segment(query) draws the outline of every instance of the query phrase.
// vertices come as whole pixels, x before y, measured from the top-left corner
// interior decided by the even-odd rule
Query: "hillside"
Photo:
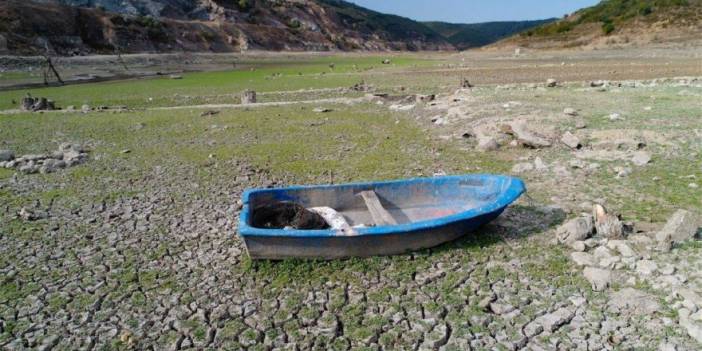
[[[428,50],[453,50],[453,46],[440,35],[420,23],[402,17],[382,14],[339,0],[82,0],[44,0],[38,1],[4,0],[0,5],[0,45],[0,52],[19,54],[57,53],[61,55],[122,52],[205,51],[223,52],[254,49],[269,50]]]
[[[484,46],[523,31],[555,21],[557,19],[545,19],[547,20],[525,21],[491,22],[471,24],[458,24],[442,22],[424,22],[425,25],[443,36],[450,43],[460,50]]]
[[[604,0],[595,6],[582,9],[560,20],[531,29],[495,44],[494,47],[517,46],[540,48],[621,46],[643,44],[699,41],[702,36],[702,0]]]

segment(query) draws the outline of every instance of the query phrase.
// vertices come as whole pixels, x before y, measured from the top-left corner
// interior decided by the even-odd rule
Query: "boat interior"
[[[478,177],[474,178],[456,177],[420,179],[409,182],[397,182],[358,184],[262,190],[252,193],[249,202],[254,211],[258,206],[275,201],[287,201],[297,203],[307,208],[318,207],[329,207],[341,214],[350,226],[379,226],[411,223],[439,218],[470,210],[487,204],[495,200],[507,185],[504,178],[494,178]]]

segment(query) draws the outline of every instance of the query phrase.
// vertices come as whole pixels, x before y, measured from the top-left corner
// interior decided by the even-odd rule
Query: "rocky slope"
[[[605,0],[594,6],[580,10],[558,21],[540,26],[526,31],[497,43],[493,47],[517,46],[541,48],[596,47],[644,45],[650,44],[689,43],[699,42],[702,37],[702,0]]]
[[[282,50],[452,50],[453,46],[440,35],[421,24],[405,18],[377,13],[342,1],[332,0],[243,0],[239,1],[221,0],[52,0],[30,1],[6,0],[0,7],[0,52],[19,54],[55,53],[59,54],[180,51],[209,51],[222,52],[251,49]]]

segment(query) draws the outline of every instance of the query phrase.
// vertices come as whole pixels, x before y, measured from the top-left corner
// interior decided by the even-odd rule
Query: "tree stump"
[[[32,109],[35,103],[35,99],[30,96],[28,96],[21,99],[20,106],[21,110],[26,111],[32,111]]]
[[[607,210],[601,205],[597,204],[593,206],[593,216],[595,220],[595,225],[597,233],[602,236],[609,239],[620,239],[624,237],[624,231],[623,224],[618,216],[607,213]]]
[[[245,90],[241,95],[241,104],[249,104],[256,103],[257,101],[256,92],[252,90]]]

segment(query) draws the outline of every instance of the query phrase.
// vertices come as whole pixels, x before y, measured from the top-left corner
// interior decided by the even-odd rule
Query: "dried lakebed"
[[[200,109],[45,114],[27,113],[2,116],[0,137],[15,154],[47,154],[65,142],[85,146],[87,157],[81,164],[52,173],[26,174],[10,168],[0,169],[0,273],[0,346],[7,349],[292,349],[406,349],[429,350],[533,349],[556,350],[645,349],[698,350],[702,247],[696,240],[684,240],[660,251],[655,237],[677,208],[700,211],[700,189],[688,186],[700,179],[699,104],[702,88],[696,80],[641,85],[592,87],[586,84],[492,86],[440,92],[434,101],[370,98],[349,104],[325,103],[326,113],[309,113],[319,105],[263,106],[253,109],[225,109],[203,117]],[[461,240],[433,249],[400,256],[325,262],[250,262],[236,233],[239,197],[244,188],[329,181],[331,169],[337,181],[395,178],[438,173],[490,172],[517,173],[526,179],[530,196],[509,209],[498,220]],[[562,225],[591,212],[596,202],[621,215],[627,242],[608,240],[588,229],[587,235],[564,235]],[[613,278],[603,287],[592,282],[600,269],[609,271]],[[525,129],[544,139],[536,146],[524,142]],[[575,148],[560,140],[566,131],[579,139]],[[493,138],[492,148],[481,148],[480,138]],[[651,159],[636,157],[635,152],[647,152]]]

